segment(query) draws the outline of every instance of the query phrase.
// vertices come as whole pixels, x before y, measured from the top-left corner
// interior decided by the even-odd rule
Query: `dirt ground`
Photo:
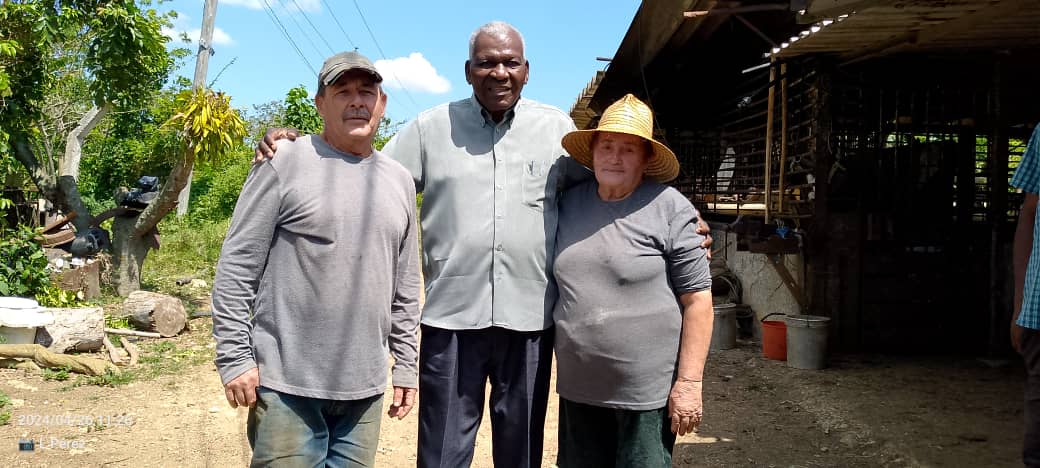
[[[1015,359],[996,366],[972,358],[900,358],[876,356],[841,356],[833,358],[831,368],[821,371],[802,371],[762,358],[754,342],[740,342],[739,348],[711,353],[705,376],[706,415],[698,434],[680,438],[675,449],[675,467],[1003,467],[1020,466],[1022,367]],[[187,367],[179,373],[115,387],[75,386],[12,369],[0,370],[0,389],[12,398],[10,423],[0,427],[0,466],[245,466],[250,452],[244,433],[247,412],[228,408],[212,363]],[[415,412],[403,421],[384,420],[377,465],[395,467],[415,466],[416,417]],[[173,340],[179,348],[212,353],[209,318],[194,319],[192,331]],[[556,451],[556,400],[553,394],[545,430],[544,466],[554,466]],[[475,467],[492,467],[489,427],[485,422],[479,435],[474,462]],[[35,452],[18,452],[18,441],[35,439]],[[93,419],[94,425],[68,424]]]

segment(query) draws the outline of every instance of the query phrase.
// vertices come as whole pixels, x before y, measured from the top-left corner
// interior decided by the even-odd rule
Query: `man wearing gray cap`
[[[279,157],[253,166],[240,195],[220,257],[213,289],[214,336],[217,343],[216,365],[232,407],[249,406],[248,437],[253,450],[253,467],[287,462],[295,466],[373,466],[381,421],[379,417],[391,355],[394,398],[388,415],[403,419],[414,403],[417,384],[417,342],[419,283],[415,191],[410,173],[403,166],[373,149],[372,142],[388,101],[381,88],[381,76],[369,60],[356,52],[343,52],[327,59],[320,73],[315,105],[324,122],[323,132],[278,145]]]

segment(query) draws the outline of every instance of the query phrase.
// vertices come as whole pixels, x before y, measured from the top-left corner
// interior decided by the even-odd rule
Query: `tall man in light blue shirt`
[[[1035,129],[1013,178],[1010,184],[1021,189],[1025,194],[1014,239],[1014,251],[1013,258],[1015,281],[1015,296],[1013,317],[1011,325],[1011,338],[1013,346],[1024,357],[1027,373],[1024,410],[1025,430],[1025,441],[1023,451],[1023,463],[1029,467],[1040,467],[1040,230],[1037,225],[1040,220],[1037,214],[1040,185],[1040,124]]]
[[[471,464],[476,433],[483,412],[485,389],[489,381],[493,455],[495,466],[536,467],[541,465],[543,426],[548,398],[552,345],[552,311],[557,293],[550,275],[557,220],[557,197],[565,177],[588,172],[567,158],[561,144],[562,136],[575,128],[569,116],[558,109],[519,96],[530,72],[521,34],[507,23],[492,22],[478,28],[471,37],[465,77],[473,89],[473,97],[435,107],[420,114],[392,139],[384,150],[411,171],[418,190],[424,192],[421,219],[427,299],[422,315],[418,466],[423,467],[457,467]]]

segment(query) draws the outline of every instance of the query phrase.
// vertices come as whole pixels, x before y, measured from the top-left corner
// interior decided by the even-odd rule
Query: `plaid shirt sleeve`
[[[1019,165],[1010,183],[1011,185],[1020,189],[1028,193],[1040,193],[1040,125],[1037,125],[1028,143]]]

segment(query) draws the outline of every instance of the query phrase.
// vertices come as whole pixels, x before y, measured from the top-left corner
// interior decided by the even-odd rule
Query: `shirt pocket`
[[[539,211],[543,211],[546,200],[549,195],[546,189],[548,180],[551,172],[552,164],[545,161],[529,160],[524,162],[523,168],[522,185],[523,203],[528,206]]]

